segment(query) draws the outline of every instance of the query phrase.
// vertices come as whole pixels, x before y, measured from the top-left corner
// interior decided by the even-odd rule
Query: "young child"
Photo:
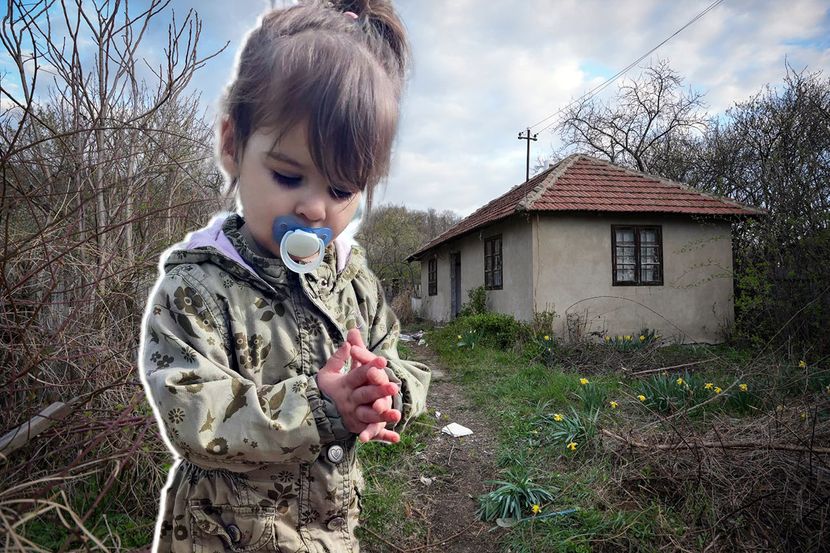
[[[399,359],[396,348],[400,328],[376,278],[367,267],[363,251],[345,237],[362,203],[370,208],[373,188],[388,171],[406,65],[407,50],[403,26],[386,0],[345,0],[341,2],[307,2],[267,13],[247,38],[237,62],[237,73],[227,92],[220,134],[220,164],[229,177],[241,213],[219,214],[205,227],[166,251],[160,261],[160,277],[149,298],[144,316],[139,359],[142,380],[168,445],[178,455],[162,492],[153,551],[357,552],[359,547],[355,534],[363,482],[355,454],[356,441],[396,441],[408,421],[423,411],[430,375],[426,365]]]

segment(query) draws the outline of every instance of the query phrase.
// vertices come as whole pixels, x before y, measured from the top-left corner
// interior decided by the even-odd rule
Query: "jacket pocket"
[[[276,509],[272,507],[264,507],[256,505],[211,504],[197,499],[189,502],[189,510],[194,553],[198,553],[227,550],[240,553],[259,552],[279,552],[276,537]]]

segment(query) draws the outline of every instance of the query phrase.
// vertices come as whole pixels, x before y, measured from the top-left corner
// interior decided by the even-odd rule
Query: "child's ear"
[[[220,132],[220,163],[227,174],[232,178],[236,178],[239,174],[239,170],[236,153],[236,148],[234,132],[234,124],[228,115],[224,115],[222,120]]]

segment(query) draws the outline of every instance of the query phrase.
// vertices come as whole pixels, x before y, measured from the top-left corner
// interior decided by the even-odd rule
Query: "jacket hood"
[[[229,259],[239,265],[258,279],[260,278],[256,271],[241,255],[228,238],[223,229],[227,219],[236,214],[232,212],[220,212],[212,217],[210,221],[205,227],[188,233],[184,240],[173,245],[164,251],[160,257],[160,269],[164,272],[173,266],[181,264],[205,262],[220,256]],[[341,273],[351,259],[352,246],[357,244],[351,235],[344,236],[345,232],[332,241],[336,251],[337,273]]]

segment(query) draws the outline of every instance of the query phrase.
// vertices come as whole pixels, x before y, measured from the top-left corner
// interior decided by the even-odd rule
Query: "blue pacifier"
[[[325,248],[332,240],[332,230],[326,227],[318,228],[305,227],[297,217],[290,215],[285,215],[276,218],[272,227],[272,232],[275,242],[280,243],[280,255],[285,265],[290,269],[298,273],[308,273],[314,271],[322,262],[324,255]],[[306,259],[316,255],[313,260],[298,262],[294,258]]]

